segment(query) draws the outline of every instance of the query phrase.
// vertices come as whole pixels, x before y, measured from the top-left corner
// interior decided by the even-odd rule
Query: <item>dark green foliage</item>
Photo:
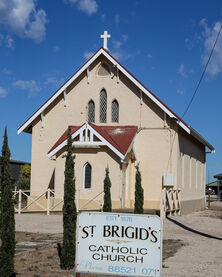
[[[111,182],[109,176],[109,171],[107,167],[106,169],[106,175],[104,181],[104,197],[103,212],[112,212],[112,207],[111,194],[110,190],[111,188]]]
[[[20,177],[17,183],[16,182],[17,189],[26,190],[30,190],[30,177]]]
[[[144,194],[141,182],[141,174],[139,170],[139,167],[137,167],[136,176],[135,191],[135,195],[134,212],[136,214],[143,214],[144,210],[143,211],[144,198]]]
[[[2,242],[0,250],[0,277],[8,277],[13,275],[14,271],[14,265],[15,243],[15,226],[13,198],[12,187],[12,180],[10,162],[10,151],[8,145],[7,129],[5,129],[4,139],[2,149],[2,153],[1,162],[2,166],[1,179],[1,188],[0,219],[1,233],[0,231],[1,242]]]
[[[65,166],[65,171],[64,194],[63,217],[63,244],[61,252],[61,269],[70,269],[74,267],[75,261],[76,234],[76,223],[77,215],[75,203],[75,188],[74,165],[74,158],[73,154],[74,150],[72,146],[72,141],[70,129],[68,131],[67,148],[67,152]]]
[[[19,179],[16,185],[17,185],[17,189],[26,190],[30,190],[30,180],[31,170],[31,166],[29,164],[25,164],[21,167],[20,176],[19,174]]]

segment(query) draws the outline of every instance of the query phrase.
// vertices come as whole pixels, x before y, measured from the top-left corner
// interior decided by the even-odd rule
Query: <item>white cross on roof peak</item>
[[[108,31],[104,31],[104,34],[100,36],[100,37],[104,39],[103,44],[103,48],[107,50],[108,50],[107,43],[108,38],[111,38],[111,36],[112,35],[108,34]]]

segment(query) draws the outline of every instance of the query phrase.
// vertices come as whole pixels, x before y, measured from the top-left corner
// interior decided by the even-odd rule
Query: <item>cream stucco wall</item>
[[[57,156],[50,160],[46,154],[70,124],[81,126],[87,119],[87,112],[86,108],[91,98],[95,103],[95,125],[134,125],[138,126],[136,154],[141,170],[145,201],[145,208],[159,209],[162,186],[162,176],[166,173],[174,173],[175,187],[182,187],[182,200],[199,199],[203,197],[203,192],[205,157],[204,147],[183,132],[178,132],[178,125],[167,117],[164,124],[164,112],[144,94],[141,102],[139,89],[127,78],[120,71],[119,82],[117,82],[116,69],[105,58],[99,57],[90,67],[90,83],[87,82],[87,75],[85,71],[67,88],[66,106],[62,95],[48,107],[44,114],[44,122],[41,122],[40,117],[35,120],[32,130],[32,153],[31,194],[38,195],[47,189],[54,178],[56,196],[63,197],[64,169],[64,160],[63,156],[65,148],[60,151]],[[97,149],[76,149],[75,169],[76,177],[76,185],[78,189],[82,188],[83,182],[83,166],[88,161],[92,167],[92,190],[81,190],[80,198],[85,201],[102,190],[105,173],[105,167],[109,165],[110,176],[112,183],[112,196],[116,209],[121,206],[120,192],[121,174],[120,168],[121,162],[119,158],[107,148],[102,147]],[[123,185],[126,208],[133,208],[134,199],[135,167],[133,162],[129,158],[125,166]],[[99,98],[101,89],[107,90],[107,123],[99,123]],[[119,123],[111,123],[111,103],[115,98],[119,104]],[[112,74],[108,77],[97,77],[98,66],[104,61],[108,63]],[[55,177],[53,174],[55,169]]]
[[[198,142],[183,132],[181,130],[179,134],[178,149],[178,185],[181,189],[181,196],[183,201],[200,200],[203,202],[205,187],[205,148]],[[203,203],[202,206],[203,208]]]
[[[111,188],[112,199],[115,203],[114,208],[121,208],[120,189],[119,191],[121,180],[120,169],[120,165],[117,159],[116,155],[107,148],[101,150],[100,148],[86,149],[75,148],[75,167],[76,189],[79,191],[81,200],[86,202],[94,197],[103,191],[103,183],[105,176],[105,170],[107,166],[109,169],[110,175],[113,185]],[[63,187],[64,181],[64,177],[65,159],[61,150],[56,160],[56,168],[61,169],[56,171],[55,180],[55,186],[56,198],[62,198],[64,193]],[[84,189],[84,167],[86,163],[90,164],[92,168],[92,189]],[[102,195],[96,199],[99,201],[102,201]]]

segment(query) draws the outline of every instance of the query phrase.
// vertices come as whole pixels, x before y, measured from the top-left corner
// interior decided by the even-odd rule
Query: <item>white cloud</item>
[[[123,55],[122,51],[115,51],[111,53],[114,58],[118,60],[122,59]]]
[[[1,47],[4,37],[1,33],[0,35],[0,45]]]
[[[62,85],[64,81],[64,78],[62,78],[59,80],[54,77],[48,77],[45,82],[46,85],[50,85],[51,87],[56,88]]]
[[[125,60],[133,56],[132,55],[132,54],[127,53],[123,47],[122,47],[126,42],[128,39],[128,35],[125,34],[121,36],[119,40],[112,40],[112,50],[111,52],[112,56],[118,60],[123,59],[121,60]],[[136,54],[137,56],[137,53]]]
[[[6,68],[5,67],[2,71],[3,74],[7,75],[11,75],[11,71],[10,71]]]
[[[113,45],[113,48],[118,49],[122,46],[123,42],[114,40],[112,41]]]
[[[106,18],[106,14],[103,13],[101,16],[101,21],[104,22]]]
[[[45,35],[46,30],[45,29],[45,25],[47,22],[46,15],[45,11],[42,9],[35,13],[34,19],[33,21],[29,23],[29,27],[25,32],[25,34],[27,37],[32,39],[39,43],[40,42],[41,42]]]
[[[122,38],[125,43],[128,39],[128,35],[124,34],[123,36],[122,34]]]
[[[7,93],[6,89],[5,89],[1,87],[0,88],[0,98],[4,98],[7,94]]]
[[[219,31],[220,30],[221,22],[216,22],[212,28],[212,29],[208,26],[207,21],[204,17],[200,22],[200,25],[204,30],[203,34],[204,38],[204,53],[201,58],[201,62],[203,66],[205,66],[208,59],[211,51],[214,44]],[[213,78],[214,77],[221,72],[222,72],[222,33],[221,33],[216,46],[213,53],[212,57],[207,69],[207,73]]]
[[[196,40],[197,43],[199,39],[194,38],[191,40],[188,38],[186,38],[185,41],[186,47],[187,45],[188,50],[191,50],[195,45],[194,41]]]
[[[184,89],[177,89],[177,91],[176,92],[181,95],[184,95],[185,91]]]
[[[94,53],[89,51],[85,51],[83,55],[86,60],[90,59]]]
[[[187,74],[185,72],[185,68],[184,64],[180,64],[179,69],[179,71],[180,75],[186,78],[187,76]]]
[[[128,39],[128,35],[124,34],[124,36],[123,34],[120,40],[112,40],[113,48],[115,49],[119,49]]]
[[[13,86],[18,89],[23,90],[29,91],[29,95],[27,96],[31,97],[35,95],[41,90],[39,86],[37,84],[35,80],[28,80],[26,81],[20,80],[13,82]]]
[[[87,15],[91,15],[97,12],[98,8],[97,2],[94,0],[67,0],[72,4],[77,4],[78,9],[83,12],[87,14]]]
[[[53,47],[53,52],[55,52],[55,53],[60,51],[60,47],[57,45]]]
[[[33,0],[1,0],[0,5],[0,25],[4,25],[5,29],[21,37],[25,37],[33,39],[37,42],[41,42],[45,35],[46,30],[45,26],[47,22],[46,15],[45,11],[41,9],[37,10],[36,5],[37,1]]]
[[[7,36],[5,41],[6,45],[7,48],[11,48],[12,50],[14,41],[9,35]]]
[[[9,48],[13,49],[13,45],[14,41],[12,37],[9,35],[3,36],[5,35],[0,34],[0,47],[4,45],[5,46],[8,48]]]
[[[114,20],[115,24],[118,25],[120,21],[120,19],[119,15],[115,15]]]

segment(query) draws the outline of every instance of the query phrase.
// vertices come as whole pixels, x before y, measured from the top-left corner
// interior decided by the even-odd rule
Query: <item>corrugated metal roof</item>
[[[115,148],[121,153],[125,155],[135,136],[137,132],[137,126],[117,126],[119,127],[111,126],[98,126],[94,124],[90,123],[87,123],[98,133]],[[67,140],[68,128],[72,129],[71,130],[71,135],[72,135],[82,127],[84,125],[80,126],[69,126],[67,129],[52,147],[49,151],[48,154],[49,154],[58,147],[66,140]]]

